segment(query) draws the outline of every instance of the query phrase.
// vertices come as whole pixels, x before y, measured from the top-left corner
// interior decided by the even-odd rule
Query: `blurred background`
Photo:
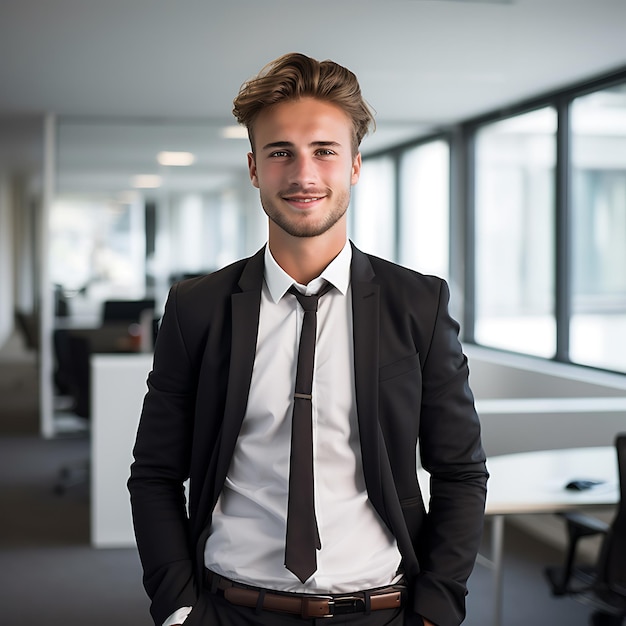
[[[149,623],[129,527],[125,479],[154,336],[169,286],[183,277],[210,272],[256,250],[266,241],[266,221],[246,168],[247,138],[231,116],[232,100],[242,83],[278,55],[292,51],[337,61],[356,72],[366,99],[376,112],[377,130],[363,141],[363,174],[352,195],[349,236],[363,250],[447,279],[469,359],[488,455],[579,445],[608,445],[626,422],[626,4],[620,0],[401,0],[235,1],[195,0],[0,0],[0,468],[3,502],[0,517],[0,611],[11,616],[30,614],[31,624]],[[549,595],[523,559],[536,553],[538,564],[562,550],[559,527],[546,520],[515,526],[508,554],[516,576]],[[546,604],[552,623],[585,623],[585,613],[555,621],[567,608]],[[547,400],[529,413],[520,404],[494,407],[493,400],[518,401],[521,397]],[[468,624],[484,623],[484,605],[477,597]],[[474,585],[489,595],[489,575],[478,567]],[[43,589],[48,596],[43,615],[31,599]],[[575,409],[558,399],[581,399]]]

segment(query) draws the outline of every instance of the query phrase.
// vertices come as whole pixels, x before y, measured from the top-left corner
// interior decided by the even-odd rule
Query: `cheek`
[[[279,186],[279,177],[276,172],[271,168],[262,168],[261,170],[257,169],[255,178],[256,182],[256,187],[259,188],[267,189],[267,190],[275,188]]]

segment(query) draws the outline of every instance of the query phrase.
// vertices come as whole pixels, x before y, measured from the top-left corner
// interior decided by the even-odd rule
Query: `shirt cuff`
[[[175,624],[182,624],[186,619],[193,607],[182,607],[176,611],[166,619],[162,626],[171,626]]]

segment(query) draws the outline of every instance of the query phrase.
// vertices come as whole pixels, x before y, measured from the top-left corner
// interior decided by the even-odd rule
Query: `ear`
[[[250,151],[247,155],[249,174],[251,182],[254,187],[259,188],[256,164],[255,158],[253,153]]]
[[[353,161],[352,168],[351,181],[351,185],[355,185],[358,181],[360,176],[362,161],[361,153],[359,151]]]

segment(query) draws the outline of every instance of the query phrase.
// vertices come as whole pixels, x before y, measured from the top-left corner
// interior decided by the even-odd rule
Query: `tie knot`
[[[310,295],[304,295],[294,286],[290,287],[289,292],[297,298],[304,311],[310,311],[314,312],[317,311],[318,302],[321,296],[328,292],[332,288],[332,284],[326,283],[318,293]]]

